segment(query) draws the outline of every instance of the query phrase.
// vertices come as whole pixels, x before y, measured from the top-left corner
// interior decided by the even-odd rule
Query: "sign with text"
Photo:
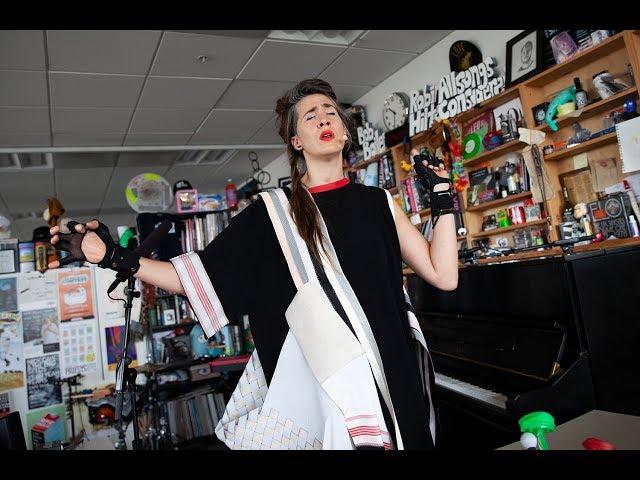
[[[484,61],[461,72],[452,72],[441,79],[436,87],[427,85],[422,91],[416,90],[409,92],[410,100],[409,117],[410,137],[431,127],[435,121],[446,120],[472,108],[479,103],[500,93],[505,87],[504,77],[497,75],[494,69],[495,60],[488,56]]]
[[[382,130],[372,127],[367,121],[364,127],[357,127],[358,143],[363,147],[364,159],[366,160],[378,154],[383,152],[386,148],[384,136]]]

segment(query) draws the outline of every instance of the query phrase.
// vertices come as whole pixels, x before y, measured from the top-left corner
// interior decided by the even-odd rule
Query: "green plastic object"
[[[551,129],[551,130],[555,132],[559,129],[554,119],[557,112],[558,106],[571,101],[575,101],[575,94],[576,88],[574,84],[572,86],[562,90],[554,97],[550,103],[546,113],[545,120]]]
[[[555,429],[555,422],[553,416],[546,412],[542,411],[535,411],[537,412],[532,412],[520,418],[519,423],[521,432],[527,432],[531,433],[537,437],[540,450],[550,450],[544,434],[547,432],[553,432]]]
[[[122,247],[127,248],[130,239],[134,236],[134,232],[131,228],[127,228],[120,237],[119,240],[119,245]]]

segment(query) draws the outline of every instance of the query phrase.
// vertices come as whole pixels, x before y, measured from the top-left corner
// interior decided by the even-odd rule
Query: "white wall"
[[[484,58],[490,56],[496,59],[497,63],[496,67],[500,74],[504,74],[506,61],[506,42],[521,32],[523,30],[456,30],[405,66],[359,99],[352,103],[365,106],[367,121],[376,127],[384,129],[382,118],[382,112],[384,101],[388,95],[396,91],[407,93],[412,90],[422,90],[426,84],[436,85],[442,77],[450,73],[449,58],[449,49],[454,42],[460,40],[466,40],[476,45],[480,50]]]
[[[271,179],[270,183],[266,184],[265,187],[278,187],[278,178],[289,177],[291,172],[288,160],[287,152],[285,152],[263,168],[266,171],[271,175]]]

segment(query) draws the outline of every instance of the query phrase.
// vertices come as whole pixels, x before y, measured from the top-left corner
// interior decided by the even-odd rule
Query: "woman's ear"
[[[302,146],[297,136],[293,136],[291,139],[291,143],[295,150],[302,150]]]

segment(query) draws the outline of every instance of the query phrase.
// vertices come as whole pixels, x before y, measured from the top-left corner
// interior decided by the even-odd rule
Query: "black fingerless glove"
[[[97,265],[102,268],[106,268],[114,270],[118,272],[129,274],[135,274],[138,270],[140,266],[139,261],[141,257],[136,252],[127,249],[114,242],[107,226],[98,221],[98,227],[94,230],[86,230],[96,233],[105,245],[106,251],[103,259]],[[59,241],[54,245],[57,249],[69,252],[71,254],[60,261],[60,267],[76,261],[88,261],[81,249],[82,242],[86,233],[80,233],[75,230],[75,226],[79,223],[74,221],[69,221],[67,226],[70,231],[68,234],[59,233]]]
[[[455,212],[452,193],[452,183],[450,179],[438,176],[433,170],[424,166],[422,162],[426,160],[429,165],[436,166],[441,163],[435,156],[428,154],[421,154],[413,157],[414,163],[414,168],[421,183],[427,191],[430,197],[430,204],[433,229],[441,215],[449,214]],[[443,183],[449,184],[449,189],[441,191],[434,191],[435,186]]]

